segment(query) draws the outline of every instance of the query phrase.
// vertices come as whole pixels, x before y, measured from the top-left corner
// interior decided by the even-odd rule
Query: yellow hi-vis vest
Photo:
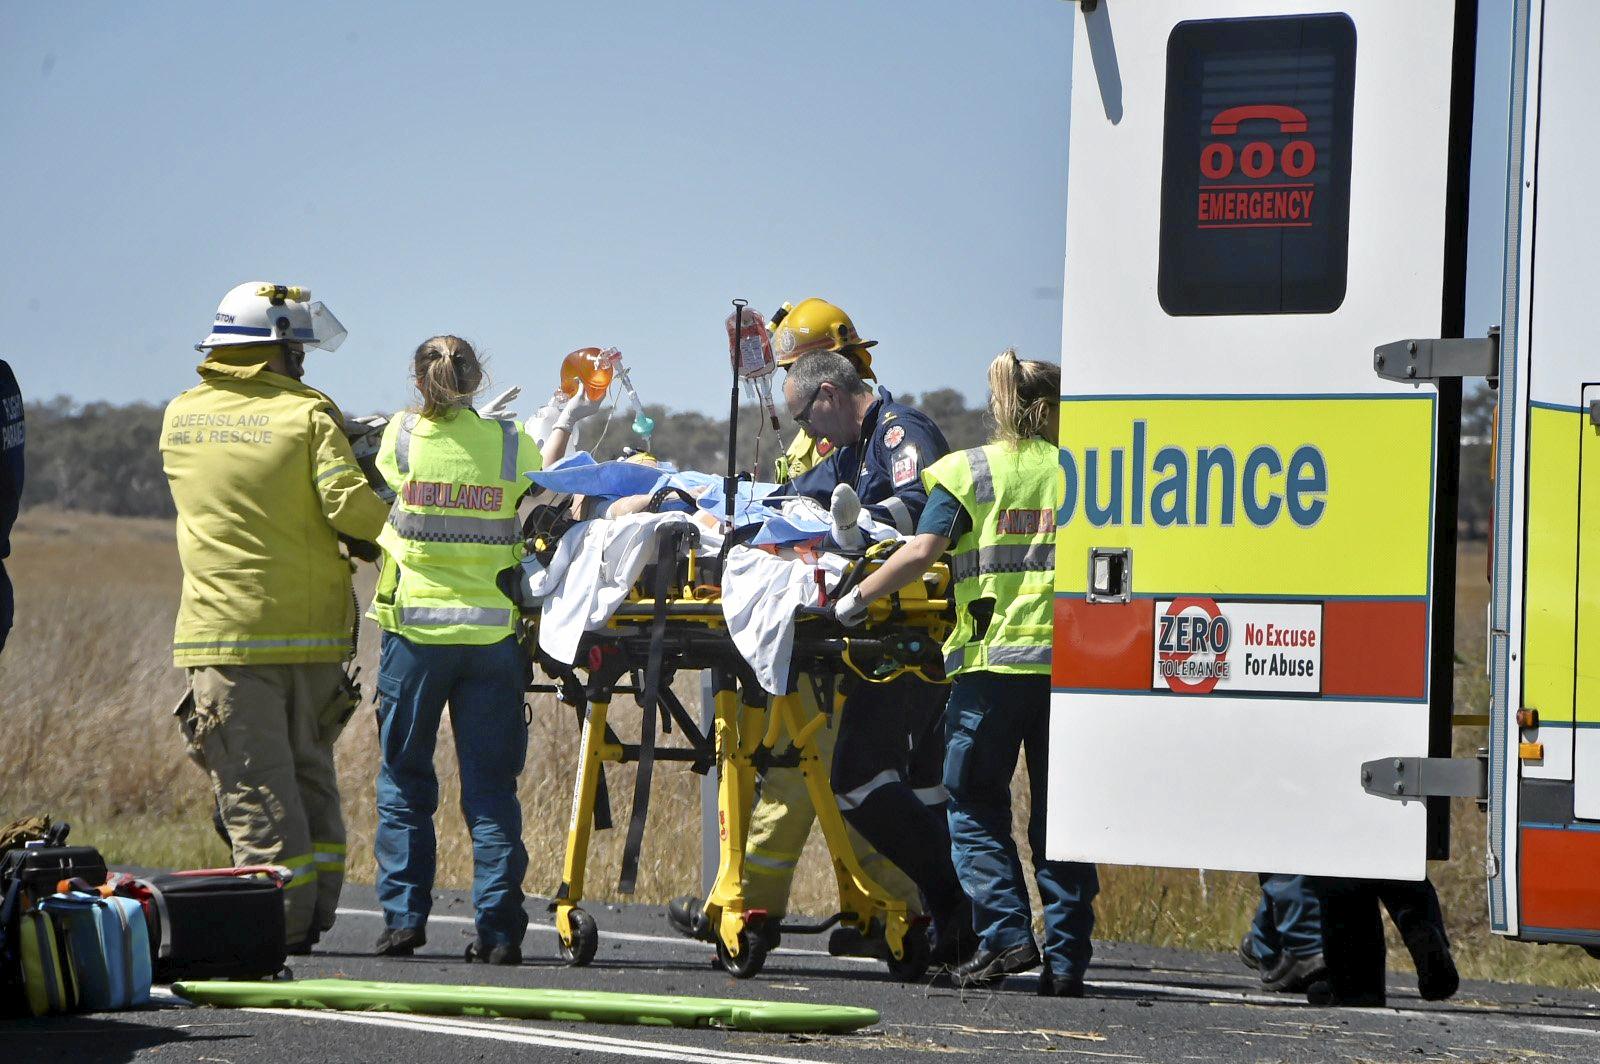
[[[956,627],[944,645],[947,676],[973,670],[1018,674],[1049,673],[1052,641],[1055,515],[1062,500],[1063,483],[1057,447],[1035,437],[1021,442],[1015,449],[1000,443],[948,454],[923,471],[924,485],[931,491],[937,484],[956,497],[972,516],[973,527],[952,546],[952,566],[958,615]]]
[[[774,460],[774,477],[776,482],[783,483],[795,479],[819,465],[834,449],[827,441],[815,438],[802,428],[796,435],[784,454]]]
[[[370,614],[382,628],[417,643],[488,645],[509,636],[515,629],[515,607],[499,583],[500,574],[518,563],[522,551],[516,501],[532,486],[525,475],[541,468],[540,452],[532,439],[515,422],[486,419],[465,407],[444,418],[428,419],[411,410],[397,415],[386,427],[376,464],[397,498],[378,540],[386,555]]]

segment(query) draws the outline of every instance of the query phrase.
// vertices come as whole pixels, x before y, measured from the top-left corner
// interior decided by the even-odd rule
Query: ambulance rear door
[[[1061,463],[1047,852],[1051,859],[1412,879],[1423,876],[1428,817],[1423,801],[1389,801],[1364,792],[1362,763],[1439,752],[1438,711],[1430,717],[1439,424],[1454,427],[1460,396],[1377,378],[1372,351],[1397,337],[1438,337],[1460,305],[1465,186],[1450,183],[1458,11],[1451,0],[1296,2],[1288,0],[1104,0],[1083,4],[1074,35],[1062,364]],[[1453,527],[1437,538],[1453,553]]]
[[[1600,202],[1593,191],[1600,161],[1594,126],[1600,102],[1600,67],[1593,54],[1600,39],[1600,5],[1588,0],[1517,0],[1514,17],[1506,281],[1500,379],[1490,655],[1492,693],[1489,780],[1489,911],[1493,930],[1530,940],[1600,945],[1600,682],[1600,352],[1595,337],[1595,257],[1600,238]]]

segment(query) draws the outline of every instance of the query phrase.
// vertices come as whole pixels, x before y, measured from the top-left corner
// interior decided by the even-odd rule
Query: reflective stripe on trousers
[[[291,871],[291,877],[284,885],[283,889],[288,890],[310,883],[315,883],[317,876],[317,869],[314,864],[315,853],[306,853],[280,862],[281,866]]]
[[[482,607],[445,607],[405,606],[398,609],[399,620],[402,625],[419,627],[461,625],[477,625],[495,627],[509,625],[512,620],[512,610]]]
[[[1055,568],[1054,545],[1049,543],[981,547],[954,555],[951,562],[952,576],[957,582],[990,574],[1036,572],[1053,572]]]
[[[880,772],[865,783],[847,792],[836,795],[837,806],[843,811],[857,808],[876,790],[884,786],[899,782],[903,777],[898,769],[887,769]]]
[[[343,872],[345,864],[345,857],[347,849],[345,844],[329,842],[314,842],[314,863],[319,871],[330,872]]]

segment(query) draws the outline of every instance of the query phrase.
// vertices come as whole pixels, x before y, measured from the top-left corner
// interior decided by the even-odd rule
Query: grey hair
[[[822,351],[804,355],[789,367],[787,383],[792,381],[796,394],[803,396],[810,394],[824,383],[832,384],[847,395],[868,395],[872,393],[871,387],[863,381],[856,368],[847,357],[832,351]]]

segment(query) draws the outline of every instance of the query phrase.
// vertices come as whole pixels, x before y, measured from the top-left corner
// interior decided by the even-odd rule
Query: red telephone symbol
[[[1241,123],[1253,120],[1276,121],[1280,133],[1306,133],[1309,125],[1306,115],[1299,109],[1285,105],[1259,104],[1232,107],[1219,112],[1211,121],[1211,133],[1215,136],[1237,135]],[[1238,167],[1247,178],[1258,179],[1269,175],[1279,161],[1272,145],[1264,141],[1253,141],[1238,152]],[[1282,172],[1290,178],[1302,178],[1311,173],[1316,167],[1316,148],[1307,140],[1296,139],[1284,146],[1281,157]],[[1232,174],[1235,163],[1235,151],[1229,144],[1218,141],[1206,145],[1200,156],[1201,173],[1209,180],[1224,180]]]
[[[1211,122],[1211,132],[1215,135],[1225,135],[1238,134],[1240,122],[1252,120],[1277,120],[1281,133],[1302,133],[1308,130],[1308,120],[1303,112],[1295,108],[1282,105],[1247,105],[1229,108],[1221,112]]]

